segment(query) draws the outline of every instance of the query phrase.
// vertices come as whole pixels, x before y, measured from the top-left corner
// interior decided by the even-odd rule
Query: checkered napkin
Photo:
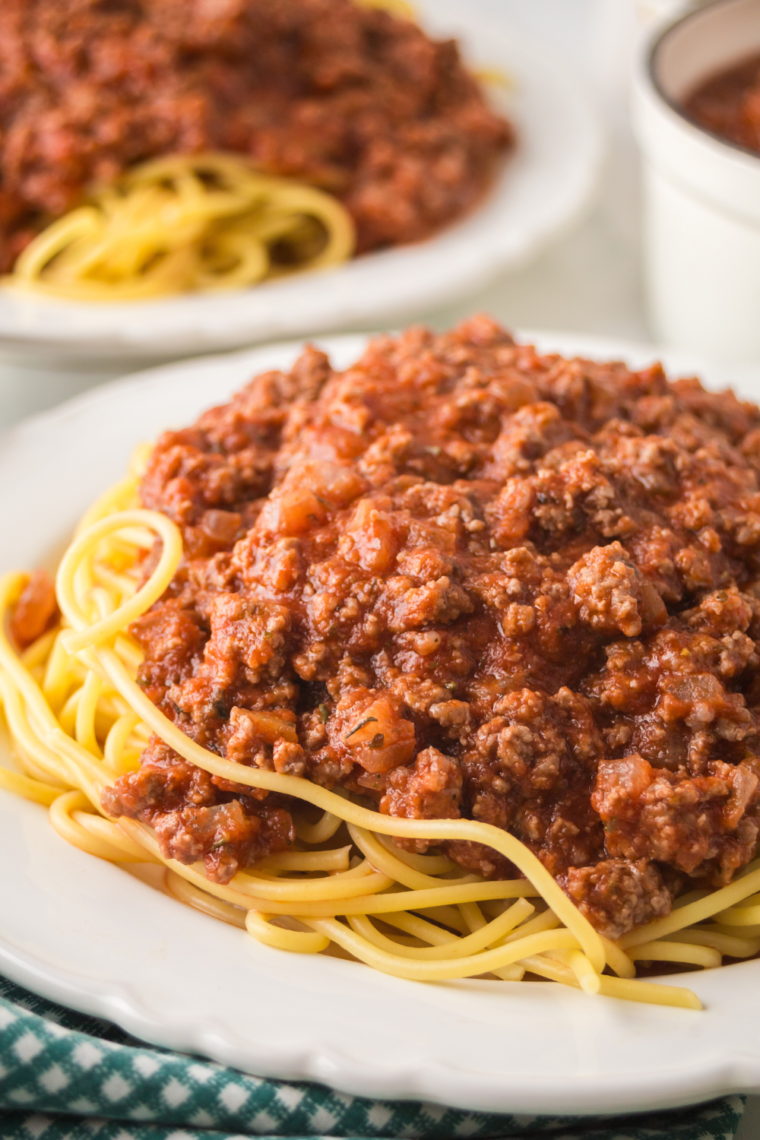
[[[377,1101],[338,1093],[314,1084],[258,1079],[210,1062],[141,1045],[111,1024],[63,1009],[0,978],[0,1139],[5,1140],[239,1140],[251,1136],[300,1140],[334,1137],[350,1140],[494,1140],[501,1137],[567,1140],[733,1140],[745,1105],[741,1097],[728,1097],[697,1108],[616,1119],[513,1116],[468,1112],[429,1104],[399,1101]]]

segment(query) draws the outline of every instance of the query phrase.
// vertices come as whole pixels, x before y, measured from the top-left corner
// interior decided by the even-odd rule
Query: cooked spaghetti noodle
[[[71,299],[99,301],[136,299],[196,290],[224,290],[251,286],[273,276],[337,265],[351,257],[355,247],[355,227],[345,207],[329,194],[300,182],[261,175],[243,158],[225,153],[163,157],[133,168],[114,185],[96,189],[85,204],[64,215],[36,236],[21,254],[7,283],[15,287]]]
[[[420,820],[382,815],[305,779],[235,763],[199,746],[163,715],[134,682],[140,651],[126,627],[165,593],[183,553],[180,532],[163,514],[137,508],[137,477],[133,474],[92,507],[57,570],[57,597],[64,618],[61,627],[43,634],[22,653],[15,650],[4,626],[28,578],[19,572],[0,579],[0,697],[21,772],[0,768],[0,786],[47,806],[51,823],[64,840],[113,863],[150,862],[164,865],[166,890],[186,904],[242,929],[269,946],[301,953],[320,953],[334,946],[385,973],[426,982],[485,975],[516,982],[527,973],[591,993],[699,1009],[700,1001],[688,988],[636,980],[636,962],[667,962],[706,968],[719,965],[724,954],[743,959],[760,951],[760,862],[753,863],[728,887],[684,897],[668,916],[634,930],[615,943],[599,935],[530,850],[505,830],[463,819]],[[151,828],[132,819],[109,820],[101,805],[101,792],[126,771],[134,770],[151,732],[156,734],[193,766],[248,787],[282,794],[322,812],[317,822],[296,811],[298,841],[293,850],[270,856],[224,885],[208,879],[203,864],[186,865],[163,856]],[[470,841],[485,844],[512,861],[524,878],[489,882],[461,872],[446,856],[410,854],[394,844],[393,838]],[[139,556],[158,536],[162,544],[160,560],[146,581],[139,583]]]
[[[416,12],[414,6],[406,0],[357,0],[361,7],[380,8],[385,10],[396,16],[404,19],[413,20],[416,18]]]

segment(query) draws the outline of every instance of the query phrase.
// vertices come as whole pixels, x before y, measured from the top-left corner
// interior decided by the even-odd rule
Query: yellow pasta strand
[[[58,635],[58,629],[52,629],[44,633],[21,654],[21,659],[26,668],[31,670],[38,666],[45,664],[54,642]]]
[[[383,9],[398,17],[411,20],[416,19],[416,11],[413,5],[406,0],[356,0],[356,2],[365,7],[374,7]]]
[[[600,993],[607,996],[620,998],[624,1000],[672,1006],[695,1010],[702,1010],[702,1004],[697,996],[687,988],[635,980],[621,979],[602,975],[600,979]]]
[[[682,944],[686,943],[701,946],[711,947],[721,954],[739,959],[753,957],[760,953],[760,937],[746,938],[731,936],[709,928],[702,928],[698,928],[683,930],[674,935],[669,936],[667,940]]]
[[[161,861],[152,856],[136,843],[111,821],[89,811],[72,810],[71,818],[84,829],[123,853],[125,861],[144,862],[149,862],[161,865]]]
[[[760,924],[760,905],[756,905],[731,907],[718,913],[715,917],[724,925],[734,927],[739,927],[752,926]]]
[[[139,722],[139,718],[133,713],[127,712],[114,721],[107,735],[104,748],[104,759],[111,769],[119,775],[121,775],[135,767],[125,752],[128,738]],[[127,758],[125,763],[125,754]]]
[[[101,679],[95,673],[88,673],[84,684],[80,692],[80,697],[76,709],[75,732],[77,741],[96,756],[102,755],[95,734],[95,717],[97,702],[103,687]]]
[[[508,935],[502,940],[505,942],[513,941],[524,935],[542,932],[542,931],[555,929],[561,925],[560,921],[552,911],[548,909],[542,913],[537,915],[526,922],[521,926],[520,931]]]
[[[628,950],[647,942],[656,941],[683,928],[703,921],[723,912],[738,902],[756,892],[760,886],[760,870],[754,870],[730,884],[698,900],[674,909],[671,914],[632,931],[620,938],[619,944],[623,949]]]
[[[47,661],[42,687],[43,694],[51,710],[55,713],[63,706],[67,698],[70,675],[71,658],[64,646],[59,632],[56,637],[52,649]]]
[[[246,912],[201,890],[171,870],[167,869],[165,875],[165,884],[169,893],[179,901],[209,916],[241,929],[246,929]]]
[[[62,793],[60,788],[0,766],[0,787],[10,792],[49,807]]]
[[[326,851],[287,852],[271,855],[257,864],[256,872],[299,871],[307,871],[345,872],[349,870],[351,845]]]
[[[461,904],[459,909],[467,928],[471,934],[482,930],[487,923],[476,901]]]
[[[57,589],[59,603],[73,630],[62,635],[64,647],[71,655],[86,647],[93,647],[115,636],[150,607],[162,595],[172,578],[182,556],[182,542],[180,532],[170,520],[156,512],[134,509],[101,519],[76,539],[68,549],[60,565],[57,576]],[[155,572],[134,596],[98,622],[90,623],[75,589],[75,572],[100,541],[127,526],[137,526],[144,524],[156,533],[163,545],[161,556]]]
[[[384,914],[382,920],[386,926],[392,926],[424,943],[436,946],[452,945],[457,943],[457,935],[417,915],[402,910],[402,912]]]
[[[388,950],[395,948],[402,956],[413,959],[434,961],[465,957],[481,951],[497,942],[532,914],[534,908],[524,900],[518,900],[498,919],[466,937],[444,942],[437,946],[421,947],[399,947],[389,938],[376,929],[368,916],[350,916],[349,925],[357,932],[381,948]]]
[[[698,965],[707,968],[713,968],[721,965],[722,957],[716,949],[705,946],[692,945],[666,940],[657,940],[637,946],[628,952],[632,961],[665,961]]]
[[[291,881],[287,880],[268,880],[252,874],[239,873],[236,879],[236,886],[238,890],[256,900],[256,904],[269,913],[268,902],[276,902],[290,904],[294,902],[353,899],[384,891],[393,885],[393,879],[383,874],[371,873],[359,878],[352,877],[350,871],[318,879]]]
[[[392,954],[378,948],[336,919],[316,919],[298,916],[307,924],[347,950],[360,960],[384,972],[412,980],[431,981],[468,977],[519,962],[522,957],[552,949],[566,948],[578,949],[578,942],[570,930],[557,930],[529,936],[514,943],[461,958],[442,962],[412,961],[397,954]]]
[[[34,769],[33,773],[45,774],[48,778],[53,777],[64,785],[71,786],[75,779],[70,767],[61,757],[42,740],[30,725],[25,705],[19,692],[8,681],[8,676],[0,672],[0,696],[8,725],[15,743],[20,752],[26,767],[31,771],[30,760]]]
[[[601,987],[601,976],[595,970],[584,954],[576,950],[569,951],[559,951],[555,953],[556,957],[567,965],[575,976],[581,989],[585,992],[591,994],[599,994]]]
[[[143,163],[122,176],[113,186],[92,190],[89,203],[56,220],[33,239],[17,260],[12,274],[3,280],[7,287],[83,301],[127,301],[187,291],[245,288],[273,276],[337,265],[352,257],[356,242],[354,222],[346,209],[334,196],[295,180],[262,175],[242,156],[229,154],[175,155]]]
[[[377,836],[378,840],[386,847],[389,852],[412,868],[424,874],[432,876],[444,874],[448,872],[459,872],[458,865],[444,855],[424,855],[407,851],[401,847],[389,836]]]
[[[341,818],[325,811],[318,822],[311,824],[304,821],[297,821],[296,826],[297,836],[305,843],[314,845],[326,842],[334,836],[344,822]]]
[[[245,923],[247,931],[260,941],[277,948],[299,953],[318,953],[326,949],[330,944],[331,939],[323,933],[292,931],[273,924],[267,917],[252,910],[247,913]]]
[[[51,805],[49,811],[50,822],[58,834],[72,845],[107,861],[120,862],[132,862],[136,861],[134,856],[125,852],[121,847],[115,845],[108,839],[89,830],[72,813],[90,805],[87,798],[81,791],[72,791],[58,796]]]
[[[396,856],[369,830],[349,824],[348,831],[355,844],[362,852],[373,867],[400,883],[412,889],[425,889],[440,886],[440,880],[417,870]],[[474,881],[472,877],[461,876],[460,882]]]

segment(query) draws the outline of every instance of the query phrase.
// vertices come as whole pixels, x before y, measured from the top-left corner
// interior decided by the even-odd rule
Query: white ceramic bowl
[[[697,350],[726,361],[760,361],[760,157],[691,123],[680,108],[685,97],[705,78],[760,51],[760,0],[720,0],[688,15],[659,34],[641,56],[634,79],[633,106],[634,127],[644,157],[645,271],[652,332],[665,345]]]

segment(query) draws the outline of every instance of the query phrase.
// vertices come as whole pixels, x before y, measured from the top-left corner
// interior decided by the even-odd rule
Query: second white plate
[[[394,324],[454,301],[491,281],[500,271],[526,262],[577,219],[591,198],[599,175],[602,145],[597,115],[569,66],[553,58],[541,44],[515,29],[494,5],[475,0],[421,0],[417,5],[422,25],[435,37],[456,36],[470,65],[503,72],[512,85],[508,93],[493,95],[517,125],[520,144],[485,202],[469,216],[427,241],[362,257],[333,270],[298,276],[233,293],[189,295],[145,302],[102,304],[67,302],[0,291],[0,349],[36,359],[106,358],[110,361],[190,355],[311,332]]]

